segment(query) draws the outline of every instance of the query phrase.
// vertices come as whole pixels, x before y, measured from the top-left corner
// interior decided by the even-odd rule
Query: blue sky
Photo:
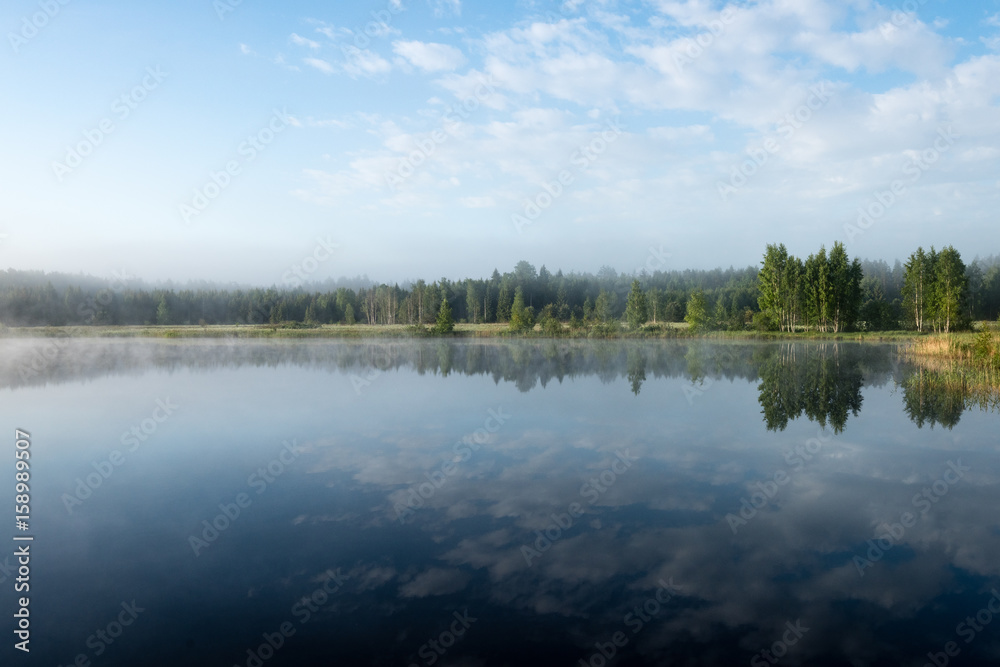
[[[355,3],[184,0],[162,4],[16,0],[0,8],[3,158],[0,165],[0,267],[182,280],[201,279],[272,284],[304,257],[322,257],[311,278],[364,274],[380,280],[477,276],[510,269],[518,259],[565,270],[714,267],[757,263],[767,242],[783,241],[797,255],[843,240],[851,255],[894,260],[920,246],[954,244],[966,258],[999,252],[996,214],[1000,200],[1000,2],[775,0],[727,3],[693,0],[486,3],[463,0],[389,0]]]

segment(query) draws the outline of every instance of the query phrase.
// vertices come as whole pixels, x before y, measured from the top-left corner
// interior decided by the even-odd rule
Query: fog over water
[[[96,664],[169,665],[197,655],[197,664],[266,665],[385,664],[602,664],[602,649],[621,665],[757,664],[781,653],[781,664],[921,665],[954,640],[964,664],[991,665],[1000,647],[991,626],[975,619],[999,585],[997,413],[931,391],[890,346],[826,343],[597,342],[567,341],[268,342],[32,339],[6,342],[0,349],[0,389],[4,426],[32,432],[34,469],[36,659],[67,665],[82,653]],[[142,609],[112,644],[98,636],[133,603]]]

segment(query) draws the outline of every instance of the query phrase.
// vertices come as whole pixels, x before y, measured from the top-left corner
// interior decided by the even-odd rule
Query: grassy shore
[[[157,338],[412,338],[429,336],[475,338],[509,337],[514,338],[620,338],[629,339],[694,338],[740,340],[822,340],[878,342],[912,340],[920,335],[910,331],[897,331],[837,333],[809,331],[798,331],[794,333],[743,331],[694,331],[684,322],[648,324],[637,331],[614,325],[596,325],[573,329],[563,324],[560,332],[544,332],[537,325],[532,332],[512,333],[506,324],[475,324],[457,323],[452,334],[437,334],[429,327],[422,328],[406,325],[351,325],[329,324],[310,326],[294,323],[270,325],[175,325],[169,326],[147,325],[41,327],[7,327],[0,330],[0,337],[38,337]]]
[[[573,329],[563,325],[560,332],[544,332],[538,327],[527,333],[512,334],[506,324],[456,324],[452,334],[435,334],[431,328],[402,325],[328,325],[306,326],[295,322],[273,325],[92,326],[0,328],[0,337],[14,338],[31,337],[161,338],[174,339],[219,338],[252,339],[363,339],[378,338],[411,339],[429,337],[456,338],[533,338],[606,339],[696,339],[738,341],[828,341],[891,342],[900,343],[901,355],[925,371],[926,380],[942,387],[958,391],[978,402],[997,403],[1000,396],[1000,335],[994,323],[978,323],[976,332],[949,334],[932,334],[901,331],[835,333],[810,331],[780,332],[732,331],[694,331],[685,323],[648,324],[635,332],[617,325],[597,325]]]
[[[904,349],[904,355],[928,372],[928,381],[937,386],[956,391],[980,405],[1000,405],[1000,332],[988,324],[981,324],[976,333],[941,334],[919,338]]]

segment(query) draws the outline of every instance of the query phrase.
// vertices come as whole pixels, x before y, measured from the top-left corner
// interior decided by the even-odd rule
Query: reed
[[[939,386],[959,391],[972,402],[984,406],[1000,406],[1000,333],[987,325],[973,333],[931,335],[917,339],[903,349],[903,355],[928,372],[928,380]]]

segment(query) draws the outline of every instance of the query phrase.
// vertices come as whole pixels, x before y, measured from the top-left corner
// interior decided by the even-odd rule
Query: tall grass
[[[986,324],[980,331],[973,333],[934,335],[917,339],[905,349],[904,354],[922,368],[932,372],[934,376],[934,382],[961,392],[972,401],[981,405],[1000,405],[1000,334]]]

